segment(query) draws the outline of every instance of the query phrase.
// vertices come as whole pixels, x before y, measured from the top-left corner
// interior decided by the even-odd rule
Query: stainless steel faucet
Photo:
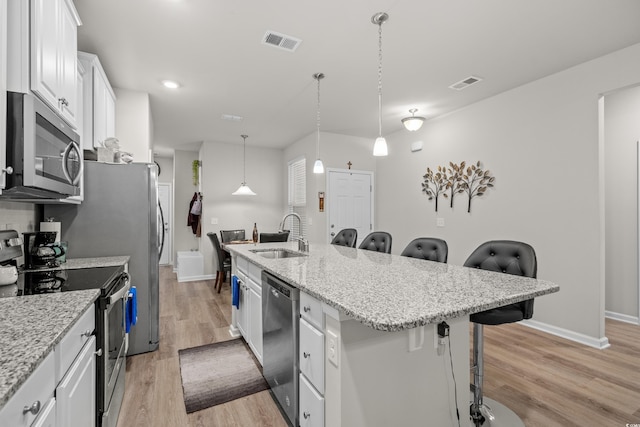
[[[283,218],[279,226],[279,230],[280,232],[284,231],[284,224],[286,220],[289,216],[295,216],[298,220],[298,236],[300,236],[295,239],[298,241],[298,250],[302,252],[309,252],[309,244],[307,240],[303,238],[302,221],[300,215],[296,213],[287,213]]]

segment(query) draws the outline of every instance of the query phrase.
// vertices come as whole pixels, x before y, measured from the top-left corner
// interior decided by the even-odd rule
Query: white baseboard
[[[640,325],[640,319],[636,316],[632,316],[614,312],[610,311],[605,311],[605,317],[615,320],[636,325]]]
[[[599,339],[569,330],[544,323],[533,320],[524,320],[520,323],[526,326],[567,339],[598,349],[604,349],[610,347],[610,344],[607,337],[603,337]]]
[[[188,276],[180,278],[178,278],[178,282],[181,283],[186,282],[197,281],[215,279],[215,276],[211,275],[201,275],[199,276]]]

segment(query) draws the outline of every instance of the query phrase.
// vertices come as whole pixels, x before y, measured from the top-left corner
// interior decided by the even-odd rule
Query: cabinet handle
[[[93,331],[88,329],[88,330],[85,331],[81,333],[81,337],[87,337],[91,336],[93,332],[91,332]]]
[[[311,307],[309,306],[304,306],[303,308],[304,312],[309,312],[311,311]]]
[[[102,349],[98,349],[94,354],[99,357],[102,356],[103,352]]]
[[[23,414],[25,414],[29,412],[34,415],[38,414],[41,408],[41,403],[38,399],[30,406],[24,406],[23,410]]]
[[[310,353],[304,352],[303,353],[303,357],[305,358],[309,358],[311,356]]]
[[[303,413],[303,417],[306,419],[310,418],[311,414],[305,411]]]
[[[58,101],[64,106],[68,106],[69,104],[65,97],[61,98],[60,97]]]
[[[13,169],[11,166],[8,166],[0,171],[2,171],[2,173],[6,173],[6,175],[12,175],[14,170]]]

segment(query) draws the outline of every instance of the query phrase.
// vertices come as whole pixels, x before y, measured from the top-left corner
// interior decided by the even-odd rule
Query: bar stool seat
[[[533,299],[492,309],[470,315],[470,321],[474,323],[473,332],[473,382],[472,386],[473,398],[470,408],[471,419],[475,426],[505,426],[512,427],[524,425],[518,416],[504,405],[489,399],[484,399],[483,392],[484,363],[483,352],[484,345],[483,334],[483,326],[511,323],[531,318],[533,314]],[[482,243],[465,261],[464,266],[474,268],[534,278],[537,276],[537,261],[534,249],[526,243],[507,240],[498,240]],[[491,405],[486,405],[485,400],[490,401]]]

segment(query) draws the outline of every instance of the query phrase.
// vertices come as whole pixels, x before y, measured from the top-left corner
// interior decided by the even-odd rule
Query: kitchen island
[[[229,246],[236,267],[238,259],[242,259],[300,289],[302,293],[320,301],[323,313],[322,334],[332,339],[325,341],[323,360],[324,374],[324,426],[456,425],[456,407],[461,416],[461,425],[467,425],[469,394],[469,315],[478,312],[559,291],[559,287],[551,282],[332,245],[312,245],[309,253],[298,257],[271,259],[252,251],[273,248],[298,249],[294,243]],[[447,321],[450,334],[443,347],[438,341],[436,324]]]

